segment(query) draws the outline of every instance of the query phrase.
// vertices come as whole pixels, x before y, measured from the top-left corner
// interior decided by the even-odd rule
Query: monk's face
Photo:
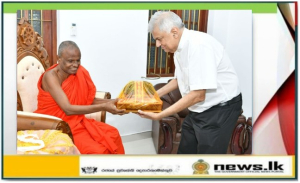
[[[76,74],[78,69],[80,65],[81,54],[79,49],[70,47],[69,47],[65,49],[64,49],[61,55],[58,60],[60,68],[66,73],[69,74]]]

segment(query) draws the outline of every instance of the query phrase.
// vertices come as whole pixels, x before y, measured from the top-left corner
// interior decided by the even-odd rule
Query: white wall
[[[147,50],[147,34],[148,14],[148,10],[58,10],[57,21],[58,46],[61,41],[68,40],[74,41],[79,45],[82,55],[82,65],[87,68],[98,90],[104,91],[108,91],[112,94],[112,98],[116,98],[123,87],[131,80],[142,80],[141,77],[146,75]],[[245,117],[252,116],[252,11],[209,11],[208,32],[216,38],[224,45],[230,56],[239,76],[244,100],[243,108]],[[107,123],[118,128],[121,135],[123,136],[152,130],[152,124],[151,120],[143,119],[134,114],[130,114],[122,116],[117,116],[107,113]],[[165,83],[171,78],[163,78],[156,80],[147,80],[154,85],[158,83]],[[76,23],[76,36],[71,36],[71,27],[72,23]]]
[[[252,10],[234,10],[230,11],[226,10],[209,10],[208,27],[208,33],[214,37],[222,43],[229,55],[239,78],[241,91],[243,96],[243,106],[244,114],[247,118],[252,116],[252,103],[253,99],[252,94],[252,86],[253,82],[252,77],[252,67],[253,63],[252,58]]]
[[[148,10],[70,10],[66,11],[58,11],[57,19],[58,21],[57,29],[58,35],[58,44],[65,40],[71,40],[77,43],[81,50],[82,58],[81,57],[82,64],[89,72],[98,90],[103,91],[109,91],[114,99],[117,97],[124,86],[131,80],[141,80],[141,76],[145,76],[147,57],[147,34],[148,14]],[[106,120],[107,123],[118,128],[121,135],[127,135],[147,131],[151,131],[152,125],[150,120],[140,118],[137,114],[131,114],[120,116],[112,115],[108,112]],[[70,30],[72,23],[76,23],[77,31],[77,36],[70,36]]]
[[[76,41],[81,46],[83,63],[89,69],[97,87],[103,90],[110,91],[115,98],[123,85],[130,79],[138,79],[146,73],[146,50],[148,11],[115,11],[111,13],[103,15],[105,11],[58,11],[58,44],[63,40],[70,39]],[[16,142],[16,85],[16,71],[15,67],[16,53],[16,40],[15,31],[10,30],[16,30],[16,14],[4,14],[3,17],[4,24],[3,29],[4,37],[3,41],[4,45],[3,86],[3,128],[4,154],[15,154],[16,150],[15,146]],[[242,46],[236,47],[232,47],[228,42],[240,39],[243,42],[246,51],[250,49],[245,46],[249,44],[244,40],[252,40],[252,35],[246,30],[252,30],[251,25],[252,25],[251,14],[244,15],[240,12],[236,17],[229,17],[234,19],[235,23],[229,27],[221,22],[228,20],[229,16],[225,17],[223,12],[209,11],[208,32],[224,43],[233,58],[234,66],[242,69],[247,75],[247,77],[240,77],[240,80],[251,83],[252,74],[249,63],[252,54],[243,56],[239,52],[233,50],[242,48]],[[151,120],[141,120],[139,117],[132,114],[127,116],[117,117],[110,115],[107,116],[107,122],[117,127],[122,135],[147,131],[151,131]],[[268,38],[264,36],[270,34],[264,25],[269,25],[270,20],[274,23],[274,15],[269,15],[256,15],[256,22],[262,20],[256,26],[256,33],[260,36],[256,39],[257,52],[260,46],[270,48],[277,37]],[[246,103],[246,99],[252,99],[251,94],[244,91],[252,91],[252,88],[242,85],[242,88],[244,96],[244,110],[247,117],[251,114],[250,109],[245,109],[246,106],[252,106],[250,102]],[[133,68],[131,64],[132,73],[120,74],[123,70],[118,65],[126,66],[123,60],[130,61],[137,65]],[[70,33],[71,23],[77,23],[77,37],[71,37]],[[123,26],[117,27],[102,19],[116,19],[118,16],[118,24]],[[168,78],[162,78],[158,80],[148,80],[155,84],[161,82],[167,82]],[[234,35],[235,38],[229,37],[224,33],[237,30]],[[234,59],[237,55],[242,58],[241,62],[245,66],[236,66],[236,62],[239,63],[240,59]],[[266,55],[272,55],[272,49],[267,49],[270,53],[261,52],[255,54]],[[259,66],[265,58],[258,59],[256,69],[259,69]],[[87,22],[97,22],[100,29],[96,29],[96,25]],[[119,52],[111,52],[119,48]],[[126,18],[130,21],[125,25]],[[267,88],[258,86],[256,88]],[[114,27],[114,31],[109,28]],[[258,73],[264,73],[263,70]],[[112,32],[105,31],[108,29]],[[107,65],[112,68],[108,69]],[[272,75],[270,78],[276,77]],[[273,60],[269,59],[270,63]],[[260,68],[265,70],[265,67]],[[116,43],[117,45],[111,46]],[[131,57],[135,58],[130,60]]]
[[[17,26],[16,21],[17,17],[16,14],[3,14],[3,22],[5,26],[3,26],[3,57],[3,71],[3,86],[3,114],[2,112],[3,118],[3,142],[5,142],[3,148],[3,152],[6,156],[6,154],[16,154],[16,141],[17,117],[16,113],[17,105],[17,100],[16,95],[17,97],[16,74],[16,67],[17,55],[16,44],[17,40],[16,35]]]

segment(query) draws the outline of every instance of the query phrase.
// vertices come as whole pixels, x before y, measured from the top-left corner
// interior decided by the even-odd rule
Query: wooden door
[[[47,51],[49,58],[50,66],[56,63],[57,61],[57,56],[56,58],[57,52],[57,21],[56,10],[18,10],[17,13],[17,21],[18,23],[21,18],[26,17],[29,21],[32,26],[33,26],[34,30],[40,34],[44,42],[44,46]]]

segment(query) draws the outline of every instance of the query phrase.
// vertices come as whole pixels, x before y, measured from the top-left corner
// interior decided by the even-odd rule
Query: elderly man
[[[60,44],[58,52],[58,63],[49,68],[40,78],[38,84],[39,93],[38,96],[38,108],[35,112],[37,113],[46,114],[58,117],[62,119],[68,123],[71,129],[75,143],[81,154],[124,154],[124,150],[121,138],[117,129],[107,124],[90,119],[88,119],[83,115],[86,114],[101,111],[107,111],[113,114],[123,115],[126,111],[117,109],[115,105],[116,100],[95,99],[96,88],[92,81],[88,72],[84,67],[80,65],[81,53],[77,44],[71,41],[65,41]]]
[[[175,78],[163,87],[157,91],[160,97],[179,87],[182,97],[178,102],[163,111],[159,113],[154,113],[139,111],[139,116],[147,118],[157,120],[175,113],[187,108],[189,109],[189,114],[182,123],[181,140],[179,145],[178,154],[225,154],[228,146],[231,135],[237,120],[241,112],[242,100],[239,87],[237,75],[223,46],[215,39],[211,36],[205,33],[186,29],[179,16],[172,12],[164,12],[158,11],[151,18],[148,25],[148,30],[156,41],[156,47],[162,47],[163,51],[174,53],[175,71]]]

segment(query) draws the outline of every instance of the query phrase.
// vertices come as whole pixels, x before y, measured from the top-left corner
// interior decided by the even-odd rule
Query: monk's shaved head
[[[63,41],[60,45],[58,51],[58,56],[61,57],[63,52],[66,48],[69,48],[74,49],[74,48],[79,50],[80,52],[80,50],[78,46],[75,42],[71,41]]]

